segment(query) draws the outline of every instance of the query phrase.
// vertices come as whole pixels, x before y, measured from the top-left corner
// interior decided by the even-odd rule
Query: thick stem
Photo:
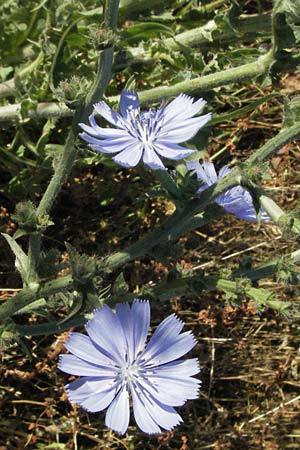
[[[165,86],[139,92],[139,96],[141,104],[145,104],[183,93],[191,93],[196,90],[199,91],[206,91],[221,86],[242,81],[245,79],[252,79],[265,73],[273,60],[269,53],[259,58],[255,62],[224,70],[211,74],[175,84],[171,86]],[[46,114],[51,111],[53,117],[56,112],[59,117],[67,114],[69,110],[54,106],[46,103],[47,107],[44,112],[37,109],[29,113],[35,118],[41,116],[43,112]],[[17,112],[20,107],[14,104],[14,108],[4,107],[0,108],[0,122],[10,120],[18,117]],[[89,97],[91,104],[100,99],[100,95],[90,95]],[[105,58],[105,64],[110,63],[110,59],[109,54],[105,51],[103,58]],[[82,115],[81,120],[85,120],[92,108],[88,107],[86,114]],[[119,96],[109,97],[109,101],[118,102]],[[96,92],[99,92],[97,84],[96,87]]]
[[[251,155],[247,161],[250,165],[254,166],[266,160],[275,153],[287,143],[294,139],[298,139],[300,135],[300,122],[297,122],[296,124],[288,128],[285,128],[281,131],[275,136],[266,142],[261,148]]]
[[[164,39],[163,44],[166,49],[170,51],[176,51],[196,46],[203,48],[219,47],[221,43],[230,43],[238,40],[240,42],[252,40],[257,40],[259,34],[266,38],[270,38],[271,34],[271,16],[268,12],[264,14],[252,16],[252,15],[242,17],[236,20],[233,30],[229,28],[219,30],[219,25],[213,19],[203,26],[197,27],[183,32],[169,38]],[[126,64],[133,62],[140,61],[145,63],[156,59],[160,57],[160,52],[154,55],[150,50],[146,50],[140,47],[133,47],[126,50],[127,59]],[[208,33],[213,31],[218,29],[218,36],[214,41],[209,40]]]
[[[167,170],[155,170],[155,175],[156,177],[159,181],[162,187],[164,187],[167,191],[174,199],[175,200],[177,200],[181,198],[181,192],[179,188],[176,183],[168,172]]]
[[[167,221],[162,227],[153,231],[136,243],[126,249],[107,258],[106,263],[110,269],[115,269],[127,263],[132,260],[142,256],[158,244],[166,244],[178,237],[187,230],[187,224],[191,221],[192,224],[195,219],[194,215],[200,215],[214,200],[218,196],[234,186],[240,183],[241,178],[236,168],[235,170],[235,174],[231,173],[231,174],[223,178],[217,183],[201,193],[198,198],[188,202],[187,206],[180,212],[176,211]]]
[[[161,100],[161,99],[187,92],[192,93],[195,91],[206,91],[218,87],[233,83],[237,83],[249,78],[252,80],[258,76],[266,73],[270,66],[274,61],[272,52],[268,52],[268,53],[258,58],[257,61],[228,69],[223,70],[218,72],[178,83],[171,86],[162,86],[143,91],[139,93],[140,103],[145,104]],[[118,96],[110,98],[113,101],[118,101]]]
[[[33,61],[26,67],[18,72],[15,77],[11,79],[0,84],[0,99],[6,97],[17,94],[16,93],[16,78],[20,80],[24,79],[25,77],[39,66],[42,61],[44,56],[42,52],[40,52],[36,59]]]
[[[70,172],[76,155],[75,142],[75,135],[73,130],[71,130],[68,136],[61,158],[55,170],[55,172],[43,196],[37,209],[37,215],[44,215],[48,214],[63,184],[66,180]]]
[[[36,300],[40,298],[47,297],[58,292],[62,292],[63,290],[67,289],[71,286],[73,281],[71,276],[68,276],[45,283],[43,286],[32,288],[25,288],[21,291],[14,297],[4,303],[0,307],[0,320],[4,320],[16,313],[23,308]]]
[[[28,118],[36,120],[54,118],[73,117],[74,111],[68,108],[65,104],[61,103],[56,103],[39,103],[35,108],[28,111]],[[8,105],[0,107],[0,122],[21,121],[21,103],[16,103],[18,104]]]
[[[98,70],[94,84],[87,96],[83,108],[81,105],[77,111],[73,119],[72,128],[69,133],[61,158],[56,168],[52,178],[41,200],[37,210],[37,215],[47,215],[50,211],[54,203],[57,196],[70,173],[76,156],[76,151],[75,142],[78,130],[78,122],[86,119],[92,110],[95,99],[100,99],[104,93],[111,77],[113,57],[113,45],[103,51],[99,59],[99,65]],[[104,21],[107,28],[115,31],[117,23],[117,17],[119,0],[107,0],[104,13]],[[31,260],[33,266],[28,269],[33,273],[37,270],[39,256],[36,252],[36,248],[40,246],[41,234],[37,235],[35,239],[29,241],[29,253],[35,256]]]
[[[28,255],[28,259],[29,273],[28,278],[30,286],[33,283],[37,283],[39,279],[38,272],[39,258],[40,252],[41,240],[40,233],[32,233],[29,238]]]

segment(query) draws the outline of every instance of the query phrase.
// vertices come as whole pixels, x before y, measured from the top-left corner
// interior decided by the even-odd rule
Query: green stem
[[[240,66],[227,69],[211,74],[195,78],[175,84],[171,86],[163,86],[154,88],[140,92],[139,96],[141,104],[146,104],[157,101],[171,96],[175,96],[187,92],[191,93],[195,91],[206,91],[217,87],[224,86],[228,84],[240,82],[247,79],[251,79],[252,80],[258,76],[266,74],[270,66],[274,61],[272,52],[268,52],[268,53],[260,57],[254,62],[245,64]],[[118,96],[110,98],[113,101],[118,101]]]
[[[155,170],[154,172],[156,177],[159,181],[160,183],[166,190],[174,200],[179,200],[181,197],[181,193],[180,189],[177,185],[176,183],[170,175],[167,170]]]
[[[71,170],[76,155],[75,142],[76,137],[72,129],[69,133],[63,152],[54,174],[43,196],[37,209],[37,215],[44,215],[48,214],[62,186],[66,180]]]
[[[39,259],[41,242],[40,233],[34,233],[29,236],[28,254],[28,260],[29,272],[28,276],[29,284],[33,283],[37,283],[39,279],[38,271]]]
[[[41,216],[49,213],[63,185],[67,179],[71,171],[76,155],[75,141],[77,136],[78,128],[78,122],[83,121],[88,117],[92,110],[95,100],[102,98],[111,77],[113,57],[113,45],[103,51],[99,59],[99,64],[95,82],[87,96],[84,105],[79,107],[73,118],[72,127],[69,133],[62,155],[48,186],[43,196],[37,209],[37,214]],[[115,32],[117,23],[118,5],[120,0],[107,0],[105,5],[104,18],[105,26]],[[29,267],[29,271],[33,273],[37,270],[39,256],[35,251],[41,244],[41,234],[37,234],[34,240],[29,240],[29,253],[35,256],[31,259],[32,267]]]
[[[73,119],[72,129],[68,136],[63,153],[54,174],[38,207],[37,212],[41,215],[48,214],[62,186],[66,180],[72,168],[76,154],[75,141],[77,134],[79,121],[84,121],[92,111],[95,100],[100,99],[103,95],[111,77],[111,70],[113,58],[113,46],[104,50],[100,56],[98,70],[94,84],[87,96],[84,106],[79,108]],[[107,28],[115,32],[116,26],[119,0],[107,0],[104,15],[104,21]]]
[[[198,198],[188,202],[187,206],[180,212],[176,210],[173,214],[162,227],[153,231],[136,243],[124,250],[108,257],[106,261],[107,266],[113,270],[127,263],[132,260],[144,255],[155,246],[159,244],[165,245],[181,235],[189,229],[188,224],[196,224],[195,220],[200,219],[201,215],[209,205],[213,202],[215,198],[229,189],[240,183],[241,177],[237,169],[235,169],[235,173],[232,173],[218,181],[215,185],[211,186],[200,194]],[[193,216],[198,215],[197,219]]]
[[[266,160],[275,153],[287,143],[294,139],[300,138],[300,121],[294,125],[288,128],[285,128],[282,130],[275,136],[266,142],[260,149],[250,156],[247,161],[250,165],[254,166]]]
[[[204,5],[198,8],[197,11],[199,15],[199,13],[205,15],[212,13],[214,13],[217,8],[227,5],[230,2],[227,0],[215,0],[205,5]]]
[[[156,6],[164,5],[166,7],[172,4],[174,0],[120,0],[119,16],[120,20],[124,20],[126,17],[126,19],[132,14],[136,14],[145,10],[148,10],[153,8]]]
[[[294,237],[297,241],[299,239],[300,231],[300,221],[298,218],[290,216],[289,214],[285,212],[269,197],[261,190],[259,190],[260,192],[258,196],[259,201],[261,205],[266,211],[271,218],[272,218],[273,222],[280,226],[284,231],[289,231]]]
[[[0,305],[0,320],[4,320],[16,313],[23,308],[36,300],[40,298],[47,297],[56,293],[67,289],[71,286],[73,281],[71,276],[65,276],[67,277],[58,278],[52,281],[46,283],[42,286],[37,286],[34,288],[25,288],[21,291],[14,297],[4,303]]]
[[[40,103],[33,109],[29,110],[27,118],[35,120],[54,118],[73,117],[74,111],[68,108],[65,104],[61,103],[53,103]],[[0,107],[0,122],[22,121],[21,118],[21,103],[16,104],[8,105]]]
[[[15,76],[15,77],[11,79],[0,84],[0,99],[3,98],[17,94],[16,93],[16,80],[22,80],[30,73],[38,67],[42,61],[44,56],[43,52],[40,52],[36,59],[23,69],[18,72]]]
[[[234,29],[226,28],[219,31],[220,25],[213,20],[202,26],[193,28],[178,34],[173,37],[166,38],[163,42],[163,47],[167,50],[162,50],[153,55],[153,51],[145,49],[141,47],[129,47],[126,51],[126,57],[116,57],[116,67],[119,69],[126,67],[130,64],[141,63],[151,63],[158,59],[162,58],[166,51],[174,51],[189,49],[196,46],[205,49],[215,47],[219,47],[220,42],[228,44],[237,41],[241,42],[245,41],[247,42],[257,40],[258,36],[262,36],[266,39],[270,39],[271,33],[271,16],[268,12],[266,14],[244,17],[237,19],[234,25]],[[209,40],[208,33],[213,33],[214,31],[218,33],[217,38],[212,41]]]

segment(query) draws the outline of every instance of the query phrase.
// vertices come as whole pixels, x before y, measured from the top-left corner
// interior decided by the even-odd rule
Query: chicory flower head
[[[257,217],[252,198],[249,192],[241,186],[235,186],[219,196],[214,200],[217,204],[224,208],[226,212],[232,214],[241,219],[252,222],[257,222]],[[194,160],[187,162],[187,168],[196,172],[197,178],[203,182],[205,186],[201,186],[198,192],[201,192],[206,189],[231,172],[231,170],[225,165],[217,174],[213,162],[204,161],[203,168],[198,161]],[[260,221],[269,221],[270,219],[265,210],[262,208],[260,209],[261,215]]]
[[[87,336],[76,332],[72,332],[65,346],[72,354],[64,354],[60,356],[59,369],[67,373],[81,377],[65,386],[71,403],[76,403],[86,410],[92,412],[101,411],[108,407],[105,420],[107,427],[122,434],[126,432],[130,417],[129,400],[131,396],[135,421],[141,430],[149,434],[161,433],[162,429],[171,430],[183,420],[174,407],[183,405],[187,400],[197,398],[200,381],[192,377],[199,372],[198,359],[182,360],[178,359],[193,348],[196,342],[192,332],[181,333],[184,324],[173,314],[167,317],[157,328],[146,346],[146,341],[150,320],[150,306],[148,301],[135,300],[131,307],[126,303],[117,304],[115,314],[107,305],[95,311],[94,316],[86,325]]]
[[[137,93],[133,91],[123,91],[120,100],[120,114],[113,110],[103,101],[94,105],[94,112],[89,118],[90,126],[79,124],[84,131],[80,136],[96,151],[107,154],[117,154],[112,159],[118,164],[127,168],[136,166],[142,158],[144,163],[153,170],[162,170],[166,169],[160,157],[177,160],[190,156],[195,150],[185,148],[177,144],[190,140],[211,118],[211,113],[201,116],[193,117],[202,110],[206,102],[202,99],[196,100],[182,93],[164,107],[162,103],[157,110],[153,109],[140,113],[139,99]],[[103,128],[97,125],[94,117],[96,112],[116,128]]]

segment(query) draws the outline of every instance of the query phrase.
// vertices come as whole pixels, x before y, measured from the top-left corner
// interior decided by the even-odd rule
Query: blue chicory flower
[[[160,157],[177,160],[190,156],[195,150],[185,148],[177,144],[190,140],[211,118],[211,113],[201,116],[193,117],[202,110],[206,102],[202,99],[196,100],[182,93],[164,107],[162,103],[157,110],[153,109],[140,113],[139,99],[137,93],[133,91],[123,91],[120,100],[120,114],[113,110],[103,101],[94,105],[94,112],[89,118],[90,126],[79,124],[84,131],[80,136],[96,151],[106,154],[117,154],[112,159],[118,164],[127,168],[136,166],[142,158],[144,163],[153,170],[166,170]],[[95,117],[96,112],[116,128],[103,128],[97,125]]]
[[[114,431],[124,434],[128,427],[130,415],[129,399],[131,395],[134,415],[137,424],[142,431],[149,434],[161,433],[162,429],[171,430],[183,420],[173,407],[183,405],[187,400],[197,398],[200,381],[192,377],[199,372],[199,364],[197,359],[178,359],[193,348],[196,342],[192,332],[181,333],[184,324],[173,314],[162,321],[147,344],[146,343],[150,320],[150,308],[149,301],[141,301],[135,300],[131,307],[126,303],[117,303],[115,314],[107,305],[95,311],[94,316],[86,325],[87,336],[76,332],[72,332],[65,346],[72,354],[60,355],[59,368],[64,372],[81,377],[65,386],[70,401],[91,412],[101,411],[108,407],[105,420],[106,426]]]
[[[257,222],[257,217],[252,198],[249,192],[241,186],[235,186],[219,196],[214,200],[217,204],[224,208],[226,212],[232,214],[241,219],[252,222]],[[217,174],[213,162],[204,161],[203,168],[197,160],[187,161],[187,168],[196,172],[197,178],[203,182],[205,186],[201,186],[198,192],[201,192],[206,189],[231,172],[231,170],[225,165]],[[262,207],[260,210],[261,214],[260,221],[268,221],[271,219]]]

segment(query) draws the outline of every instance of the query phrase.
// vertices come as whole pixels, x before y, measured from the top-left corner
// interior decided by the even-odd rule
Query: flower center
[[[156,110],[150,109],[149,111],[143,112],[139,114],[136,110],[131,110],[127,109],[127,127],[131,135],[135,136],[138,140],[144,144],[151,145],[155,139],[155,138],[161,127],[160,118],[161,120],[161,110]]]
[[[120,374],[121,380],[126,383],[130,383],[136,378],[140,375],[140,369],[138,364],[136,363],[130,364],[127,362],[121,367]]]

